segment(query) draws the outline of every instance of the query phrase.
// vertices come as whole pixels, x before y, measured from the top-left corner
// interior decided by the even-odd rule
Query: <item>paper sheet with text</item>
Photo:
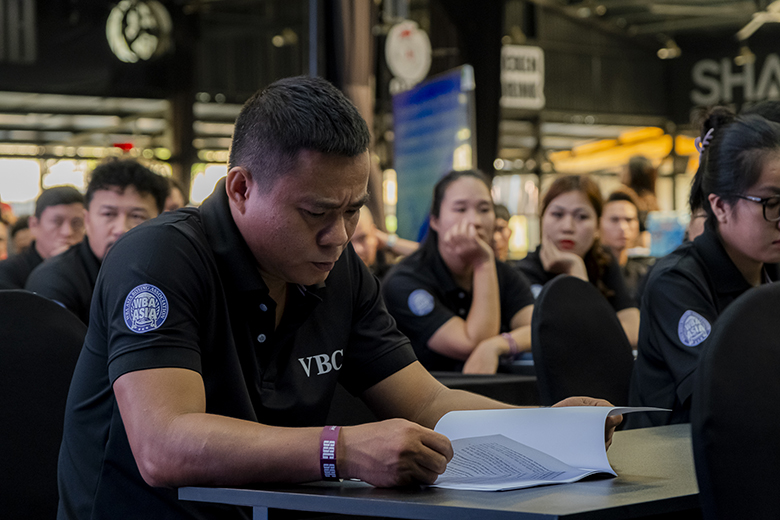
[[[659,408],[616,408],[587,406],[550,408],[461,411],[447,413],[437,424],[435,430],[451,439],[455,455],[433,486],[453,489],[494,491],[561,483],[573,482],[597,473],[616,476],[608,461],[604,440],[605,421],[608,416],[636,412],[666,412]]]

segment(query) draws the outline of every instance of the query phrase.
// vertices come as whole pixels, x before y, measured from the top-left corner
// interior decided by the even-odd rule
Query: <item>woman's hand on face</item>
[[[492,245],[487,242],[480,237],[474,224],[464,220],[459,223],[451,227],[445,234],[442,241],[441,246],[445,255],[457,257],[465,265],[475,266],[488,261],[493,261],[494,255]]]
[[[575,253],[559,249],[551,239],[547,235],[543,234],[540,252],[540,259],[545,270],[552,273],[565,274],[575,276],[585,281],[588,281],[587,271],[583,259]]]

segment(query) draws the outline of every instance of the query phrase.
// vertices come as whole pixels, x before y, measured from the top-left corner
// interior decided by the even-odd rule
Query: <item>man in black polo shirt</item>
[[[32,271],[45,260],[58,254],[81,241],[84,236],[84,196],[71,186],[59,186],[42,191],[36,202],[35,214],[29,217],[29,227],[35,239],[28,248],[0,262],[0,289],[23,289],[27,279]]]
[[[504,406],[472,394],[445,389],[422,368],[382,303],[377,282],[348,243],[367,193],[369,166],[367,126],[351,103],[325,80],[301,77],[281,80],[248,100],[236,122],[227,177],[200,208],[184,208],[164,215],[127,233],[108,252],[98,277],[87,336],[69,394],[59,468],[60,504],[58,518],[241,518],[242,511],[177,500],[175,487],[197,484],[235,486],[264,482],[302,482],[334,477],[356,478],[381,486],[434,481],[452,455],[449,440],[429,429],[447,410]],[[337,381],[364,400],[378,416],[403,418],[340,429],[323,428]],[[601,401],[577,398],[566,403],[605,404]]]
[[[56,301],[78,316],[85,324],[89,324],[89,313],[92,294],[103,257],[111,246],[127,231],[161,213],[169,190],[167,180],[134,160],[113,160],[97,166],[91,175],[86,195],[87,208],[84,213],[86,236],[82,242],[39,266],[31,273],[24,288]]]

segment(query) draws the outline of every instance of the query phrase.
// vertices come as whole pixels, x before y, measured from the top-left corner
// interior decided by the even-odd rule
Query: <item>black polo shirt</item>
[[[30,274],[44,260],[37,251],[35,241],[33,241],[28,248],[20,253],[12,255],[5,260],[0,261],[0,289],[24,289],[26,281]]]
[[[289,286],[284,316],[275,331],[275,303],[269,296],[255,260],[232,220],[223,180],[199,209],[187,208],[165,214],[136,227],[121,238],[106,255],[95,288],[89,328],[68,398],[59,467],[60,505],[58,519],[175,518],[241,518],[242,511],[177,500],[176,490],[150,487],[142,480],[131,452],[112,389],[113,381],[127,372],[162,367],[177,367],[197,371],[204,379],[207,412],[271,425],[296,427],[324,425],[337,381],[356,395],[416,360],[407,339],[398,331],[381,298],[378,283],[350,246],[341,256],[325,283],[318,287]]]
[[[458,286],[437,250],[432,250],[427,257],[422,249],[400,262],[386,277],[382,285],[382,290],[388,309],[396,320],[401,331],[409,337],[419,360],[430,371],[462,371],[463,361],[444,356],[428,348],[428,340],[442,325],[455,316],[466,318],[472,304],[472,293]],[[511,331],[511,321],[515,314],[525,307],[535,302],[528,283],[522,275],[500,261],[496,261],[501,309],[501,332]]]
[[[683,244],[673,252],[657,261],[650,273],[642,299],[638,351],[632,378],[629,404],[636,406],[655,406],[673,409],[671,413],[630,414],[626,425],[631,428],[689,422],[690,405],[695,372],[701,350],[707,346],[707,339],[716,320],[728,305],[751,287],[726,253],[717,233],[707,225],[704,232],[692,242]]]
[[[35,292],[59,303],[78,316],[85,324],[89,325],[89,314],[93,291],[100,267],[100,261],[94,254],[86,237],[82,242],[73,246],[63,253],[52,258],[35,268],[28,278],[25,286],[26,290]]]
[[[636,308],[637,304],[627,288],[617,261],[610,255],[611,261],[605,270],[601,280],[605,286],[614,293],[607,299],[616,312],[629,308]],[[527,277],[531,284],[531,289],[534,297],[538,296],[543,286],[559,274],[546,271],[540,258],[540,245],[536,250],[530,253],[516,264],[518,269]],[[595,280],[589,281],[595,285]]]

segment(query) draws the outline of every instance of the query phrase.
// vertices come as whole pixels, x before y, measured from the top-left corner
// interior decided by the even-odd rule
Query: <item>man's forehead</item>
[[[47,214],[51,215],[64,213],[69,212],[73,210],[79,210],[84,208],[84,204],[80,202],[72,202],[74,203],[50,205],[46,207],[41,214],[42,217]]]

